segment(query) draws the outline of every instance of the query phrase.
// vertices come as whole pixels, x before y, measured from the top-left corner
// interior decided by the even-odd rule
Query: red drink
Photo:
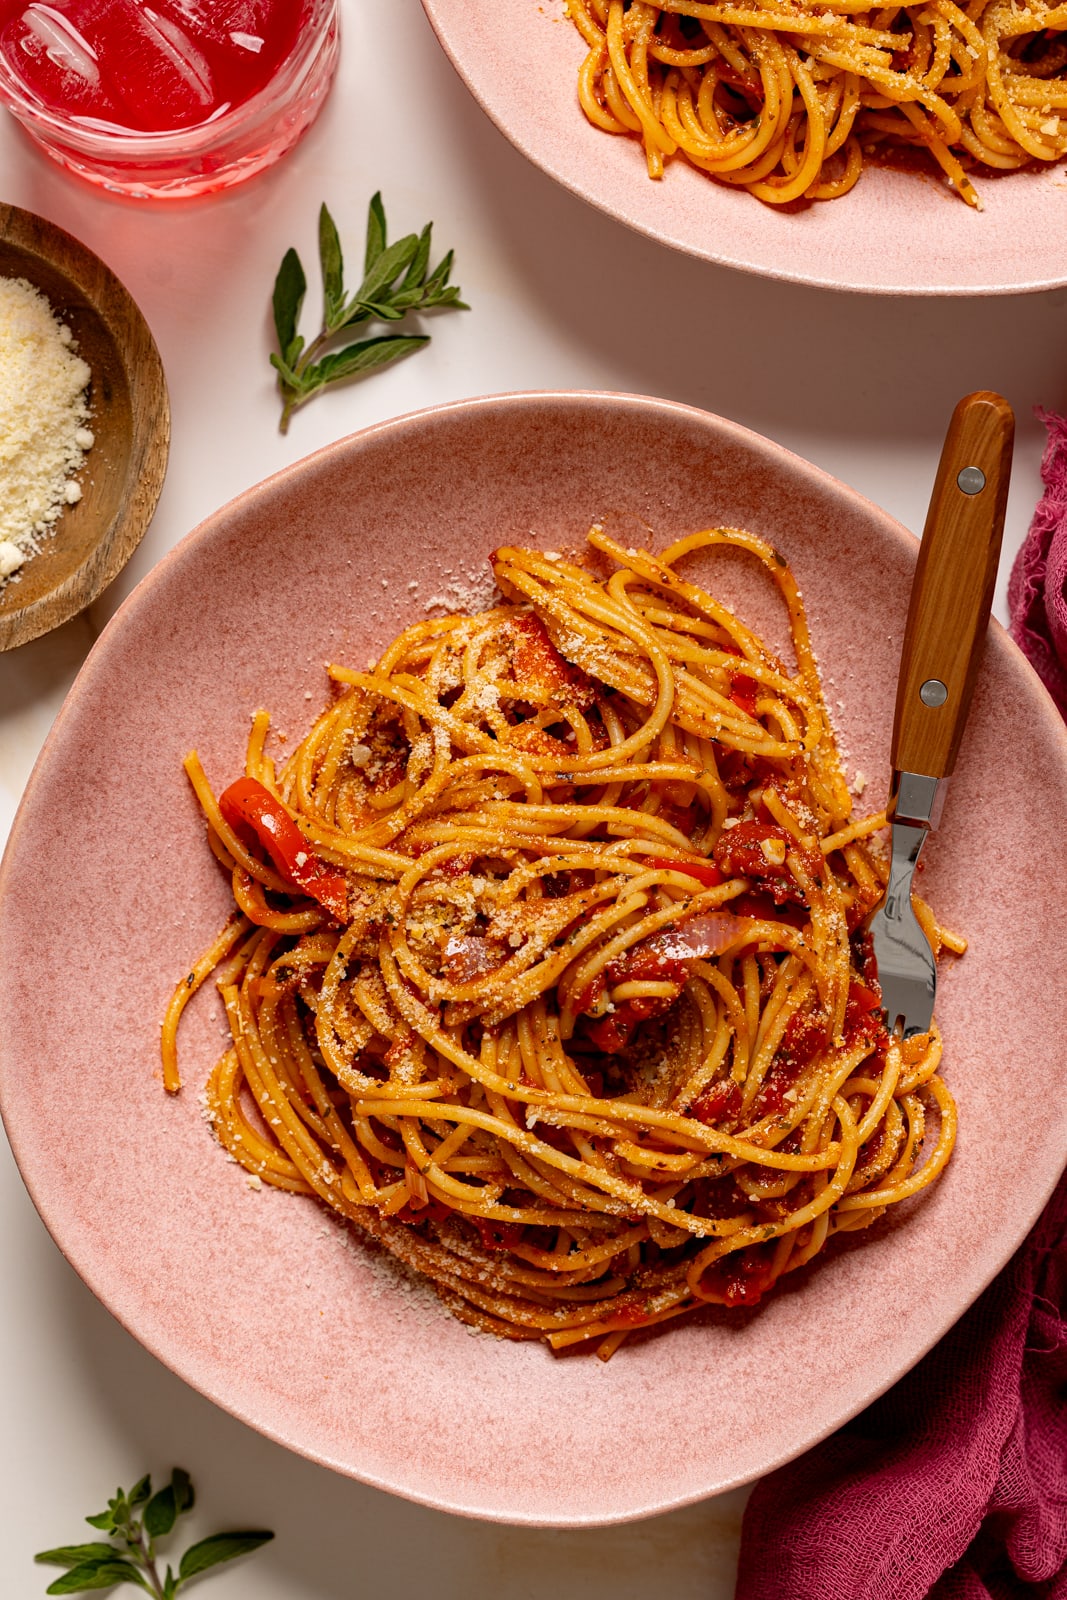
[[[193,127],[249,99],[266,85],[291,51],[308,7],[303,0],[156,0],[151,7],[132,0],[57,0],[53,3],[0,0],[0,50],[10,70],[43,105],[91,125],[152,132]]]
[[[33,136],[60,161],[106,186],[143,194],[190,194],[225,186],[268,164],[290,146],[313,118],[330,81],[336,54],[336,0],[136,0],[0,0],[0,93]]]

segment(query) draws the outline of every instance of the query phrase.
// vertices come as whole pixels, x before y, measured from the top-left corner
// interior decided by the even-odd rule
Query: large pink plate
[[[496,125],[532,162],[579,196],[642,233],[703,259],[766,276],[855,291],[928,295],[979,295],[1042,290],[1067,283],[1067,168],[975,177],[985,209],[978,214],[936,179],[885,170],[869,170],[849,196],[796,211],[764,205],[744,192],[720,185],[678,159],[670,163],[662,181],[649,181],[640,144],[595,130],[584,118],[577,101],[577,73],[586,49],[561,0],[494,0],[490,6],[465,0],[422,0],[430,22],[464,82]]]
[[[184,1094],[167,1099],[158,1068],[159,1021],[171,988],[226,913],[228,898],[179,762],[196,745],[216,787],[238,774],[250,713],[267,705],[290,749],[325,694],[324,660],[362,661],[429,606],[478,602],[486,553],[504,540],[574,546],[598,517],[632,543],[718,522],[747,525],[770,537],[796,566],[850,765],[871,774],[870,799],[883,790],[895,668],[916,541],[884,513],[788,452],[730,423],[676,404],[625,396],[547,393],[464,402],[382,424],[330,447],[241,496],[193,532],[135,591],[94,648],[49,738],[20,809],[0,874],[0,1102],[17,1161],[46,1224],[83,1279],[130,1331],[184,1379],[249,1424],[322,1464],[416,1500],[472,1516],[547,1525],[608,1523],[668,1509],[753,1478],[832,1431],[904,1372],[959,1316],[1018,1244],[1055,1182],[1067,1143],[1062,1057],[1067,930],[1063,907],[1062,820],[1067,811],[1067,738],[1048,698],[1005,634],[994,628],[943,829],[930,847],[926,884],[941,913],[971,938],[968,956],[945,972],[939,1008],[961,1120],[960,1146],[942,1183],[866,1239],[800,1276],[754,1315],[713,1314],[624,1347],[609,1364],[473,1335],[307,1200],[254,1189],[214,1143],[197,1095],[221,1039],[216,996],[202,993],[184,1030]],[[727,559],[714,581],[758,625],[778,637],[782,621],[763,589]]]

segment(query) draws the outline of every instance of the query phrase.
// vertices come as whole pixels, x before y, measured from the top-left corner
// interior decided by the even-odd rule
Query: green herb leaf
[[[178,1513],[181,1516],[191,1510],[195,1503],[195,1494],[190,1476],[184,1469],[175,1467],[172,1471],[171,1484],[174,1489]]]
[[[152,1540],[166,1536],[173,1529],[178,1514],[176,1498],[173,1484],[168,1484],[151,1498],[145,1507],[143,1515],[143,1523],[145,1531]]]
[[[302,380],[295,368],[291,367],[274,351],[269,356],[270,364],[279,372],[283,389],[288,388],[299,389]]]
[[[432,223],[426,225],[419,236],[417,248],[400,287],[402,291],[422,286],[428,268],[432,227]]]
[[[91,1525],[105,1531],[116,1532],[125,1527],[129,1520],[131,1509],[127,1498],[121,1489],[117,1489],[115,1497],[108,1500],[108,1506],[106,1511],[86,1517],[86,1521]]]
[[[450,250],[429,275],[432,223],[389,246],[382,196],[376,192],[369,205],[363,281],[356,293],[346,298],[343,280],[343,255],[338,231],[326,204],[319,212],[319,250],[324,302],[323,328],[307,346],[296,330],[307,284],[299,257],[293,248],[284,255],[274,286],[274,319],[279,349],[270,354],[282,400],[281,431],[286,432],[293,410],[330,383],[383,367],[429,342],[427,335],[383,335],[333,348],[341,334],[369,321],[393,325],[409,314],[432,309],[467,309],[457,286],[448,284],[454,257]]]
[[[296,328],[307,285],[306,278],[300,258],[295,249],[290,248],[284,255],[275,281],[273,293],[273,308],[274,320],[280,351],[286,361],[292,360],[292,347],[296,337]]]
[[[368,274],[386,247],[387,239],[386,219],[379,190],[372,198],[369,205],[364,267],[364,275]]]
[[[100,1542],[93,1542],[84,1544],[61,1547],[39,1552],[34,1558],[37,1562],[67,1566],[74,1566],[97,1559],[113,1559],[117,1553],[112,1545]]]
[[[425,288],[430,293],[436,292],[448,283],[453,261],[453,251],[449,250],[426,281]]]
[[[450,307],[456,309],[469,309],[468,305],[459,299],[460,289],[456,286],[450,286],[444,289],[437,291],[430,297],[424,300],[423,305],[424,309],[432,309]]]
[[[183,1582],[215,1565],[235,1559],[259,1548],[274,1538],[273,1532],[264,1530],[224,1533],[209,1537],[190,1547],[183,1555],[179,1567],[179,1582]]]
[[[343,276],[343,257],[337,228],[327,207],[324,203],[320,208],[319,225],[319,251],[324,293],[324,327],[333,327],[342,314],[344,303]]]
[[[109,1562],[89,1563],[76,1567],[53,1582],[45,1591],[46,1595],[65,1595],[110,1587],[121,1582],[132,1582],[147,1590],[148,1585],[143,1575],[131,1562],[119,1559],[113,1556]]]
[[[394,315],[404,315],[408,310],[419,308],[423,305],[425,290],[421,284],[408,289],[401,289],[394,291],[388,303],[389,312]]]
[[[355,303],[365,304],[374,301],[382,290],[392,285],[397,277],[411,265],[419,246],[419,237],[411,233],[388,247],[380,254],[371,270],[367,273],[355,299]]]
[[[348,346],[323,358],[316,369],[321,383],[326,383],[384,366],[415,350],[428,342],[428,336],[383,336]]]
[[[353,307],[358,307],[360,313],[358,317],[348,317],[342,326],[347,327],[358,321],[373,317],[383,321],[398,320],[404,316],[406,308],[396,308],[395,304],[388,301],[383,302],[353,301]]]
[[[36,1561],[68,1567],[68,1571],[54,1580],[45,1593],[49,1595],[69,1595],[132,1582],[156,1600],[174,1600],[186,1579],[256,1549],[274,1537],[268,1530],[219,1534],[191,1546],[180,1560],[177,1574],[169,1564],[162,1579],[157,1568],[154,1541],[170,1533],[178,1517],[191,1509],[196,1500],[190,1476],[183,1468],[174,1468],[167,1486],[152,1496],[150,1477],[144,1476],[127,1495],[119,1488],[106,1511],[85,1519],[95,1526],[104,1527],[127,1546],[125,1552],[111,1543],[93,1542],[52,1548],[36,1554]],[[145,1507],[139,1517],[134,1510],[136,1506]]]

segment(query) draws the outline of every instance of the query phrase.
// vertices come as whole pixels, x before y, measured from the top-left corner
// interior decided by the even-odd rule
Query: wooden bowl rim
[[[84,243],[48,219],[12,205],[0,204],[0,242],[43,262],[71,284],[99,316],[119,352],[129,389],[133,426],[125,484],[139,486],[140,493],[124,496],[113,518],[99,528],[81,564],[44,595],[0,617],[0,651],[12,649],[58,627],[88,607],[121,571],[142,539],[155,512],[166,471],[170,439],[170,401],[163,364],[149,325],[132,295],[108,265]],[[119,331],[124,323],[137,328],[143,348],[139,362],[128,361],[130,336]],[[107,547],[104,560],[97,559],[101,544]]]

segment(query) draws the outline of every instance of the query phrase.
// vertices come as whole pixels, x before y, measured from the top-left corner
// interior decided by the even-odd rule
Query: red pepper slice
[[[279,874],[297,890],[315,898],[339,921],[346,921],[348,913],[348,888],[345,874],[329,866],[318,856],[280,802],[257,780],[245,776],[232,784],[219,796],[219,806],[224,819],[243,842],[261,847],[269,856]]]
[[[645,858],[648,866],[657,870],[676,871],[689,875],[709,888],[721,885],[725,880],[723,873],[716,865],[710,862],[698,862],[674,858],[663,858],[650,856]]]

